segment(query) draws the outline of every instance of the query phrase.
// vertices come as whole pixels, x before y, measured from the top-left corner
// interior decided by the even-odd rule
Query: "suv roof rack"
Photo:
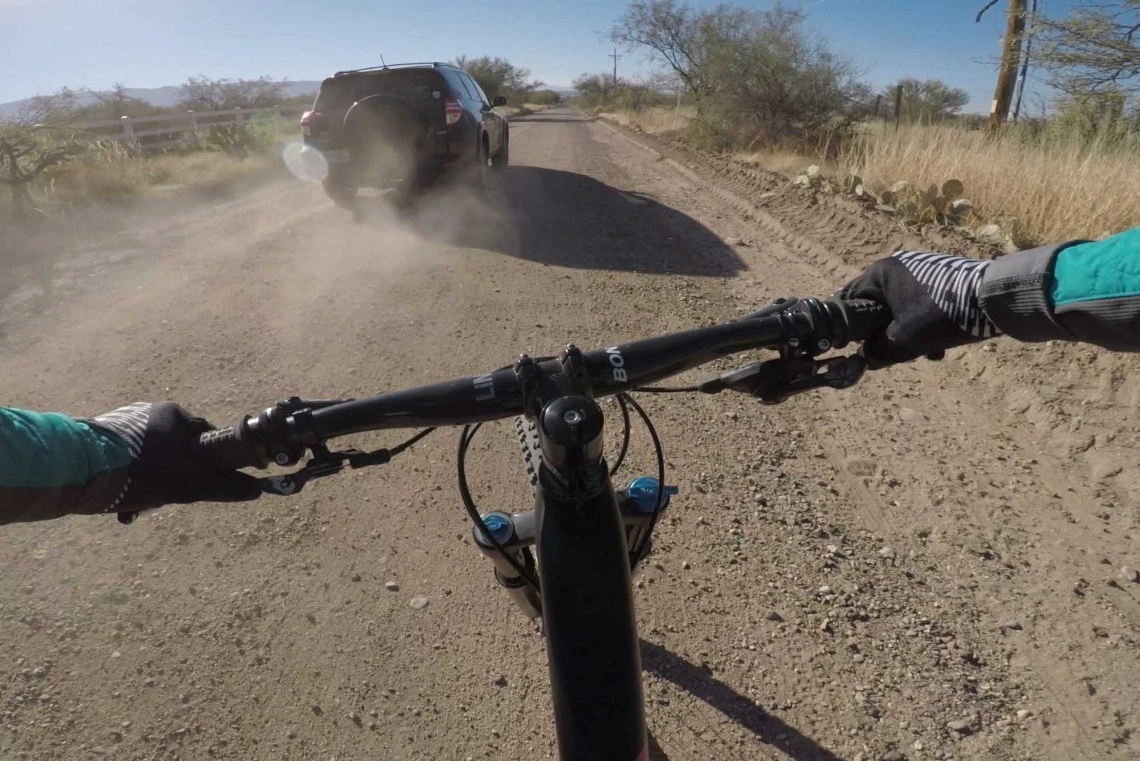
[[[452,67],[452,64],[440,62],[420,62],[393,64],[367,67],[351,70],[338,71],[332,76],[337,77],[352,74],[373,71],[379,71],[397,68],[420,67],[431,67],[435,68],[448,67]]]

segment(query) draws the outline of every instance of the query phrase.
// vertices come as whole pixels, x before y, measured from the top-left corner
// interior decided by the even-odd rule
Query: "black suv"
[[[509,125],[506,118],[492,109],[507,102],[502,96],[490,101],[472,76],[456,66],[439,62],[390,65],[340,72],[324,80],[312,109],[302,116],[303,158],[319,151],[328,170],[323,183],[326,193],[340,205],[350,205],[359,187],[386,188],[401,180],[415,182],[452,167],[474,167],[481,174],[489,170],[505,168],[509,163]]]

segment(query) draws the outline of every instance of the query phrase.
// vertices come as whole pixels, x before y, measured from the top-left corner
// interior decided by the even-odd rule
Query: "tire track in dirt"
[[[1128,522],[1113,540],[1085,531],[1086,541],[1103,551],[1110,574],[1096,563],[1074,559],[1087,551],[1068,541],[1075,523],[1096,523],[1095,504],[1104,489],[1069,470],[1064,460],[1049,457],[1046,464],[1038,463],[1041,435],[1014,421],[1000,427],[1013,436],[1037,488],[1062,503],[1041,514],[1042,503],[1028,494],[1019,506],[1004,507],[1029,520],[1007,552],[1030,568],[1046,568],[1047,579],[1029,582],[1030,596],[1036,596],[1044,638],[1018,644],[1009,659],[1032,664],[1042,688],[1051,694],[1063,728],[1050,734],[1083,738],[1064,745],[1069,757],[1099,757],[1098,743],[1112,748],[1129,745],[1129,728],[1111,729],[1092,739],[1085,728],[1120,724],[1120,715],[1136,710],[1131,701],[1094,699],[1090,682],[1116,682],[1109,690],[1126,695],[1128,678],[1117,680],[1096,665],[1096,658],[1081,658],[1090,651],[1089,640],[1105,636],[1134,650],[1136,642],[1128,633],[1140,625],[1135,599],[1110,575],[1117,565],[1135,549],[1129,539]],[[791,189],[775,178],[739,166],[725,173],[727,160],[687,151],[690,161],[696,154],[701,173],[668,157],[669,149],[658,142],[659,154],[688,180],[706,188],[826,272],[845,280],[868,262],[899,246],[973,251],[969,243],[913,239],[888,247],[884,245],[895,233],[876,232],[865,218],[851,218],[861,211],[849,201]],[[908,413],[938,420],[950,415],[965,416],[978,431],[989,430],[1006,410],[994,409],[990,399],[979,405],[976,395],[943,365],[919,365],[915,387],[955,391],[954,397],[975,403],[939,404],[940,395],[929,391],[908,394],[922,400]],[[1115,625],[1111,634],[1098,625],[1090,632],[1083,620],[1088,605],[1073,604],[1074,596],[1081,604],[1090,596],[1123,617],[1124,628]],[[991,388],[1010,383],[1023,387],[1024,376],[1017,364],[998,361],[986,363]],[[803,237],[722,184],[742,191],[777,208],[788,225],[807,232]],[[994,486],[1021,489],[1021,473],[1004,473],[1009,482]],[[1086,576],[1107,577],[1109,593],[1102,585],[1089,592]],[[1000,608],[1013,602],[998,589],[989,592]],[[1105,426],[1103,436],[1118,436],[1119,426]],[[976,469],[985,474],[993,463],[975,462]],[[1130,365],[1134,359],[1114,357],[1108,361]],[[967,485],[967,491],[989,497],[986,491]],[[989,346],[961,353],[983,355]],[[1051,431],[1054,441],[1067,439]]]

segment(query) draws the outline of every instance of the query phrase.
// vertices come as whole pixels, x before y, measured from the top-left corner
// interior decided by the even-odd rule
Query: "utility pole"
[[[613,67],[613,86],[616,91],[618,82],[617,75],[617,67],[618,61],[624,56],[620,56],[617,51],[617,47],[615,45],[613,54],[606,56],[612,58],[614,62]]]
[[[1032,0],[1031,15],[1033,19],[1033,24],[1025,38],[1025,43],[1020,72],[1018,79],[1016,96],[1013,108],[1012,121],[1017,122],[1020,115],[1022,101],[1027,80],[1028,71],[1030,63],[1032,45],[1034,33],[1037,28],[1036,21],[1038,6],[1038,0]]]
[[[986,131],[989,135],[997,135],[1008,117],[1016,83],[1021,53],[1021,46],[1026,17],[1026,0],[1009,0],[1009,7],[1006,30],[1003,40],[1002,56]],[[980,20],[985,11],[996,4],[997,0],[991,0],[977,13],[976,22]]]

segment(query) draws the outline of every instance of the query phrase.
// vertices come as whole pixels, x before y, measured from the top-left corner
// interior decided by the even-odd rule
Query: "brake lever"
[[[777,404],[792,396],[819,388],[846,389],[856,384],[867,369],[867,361],[860,351],[853,355],[815,359],[803,357],[787,357],[755,362],[740,368],[732,370],[698,384],[698,391],[711,394],[726,390],[732,390],[758,398],[765,404]]]
[[[291,473],[260,478],[262,493],[287,496],[299,493],[310,480],[337,474],[347,466],[354,469],[389,463],[392,457],[391,449],[383,449],[367,452],[355,449],[330,453],[325,447],[314,448],[314,456],[300,469]]]

